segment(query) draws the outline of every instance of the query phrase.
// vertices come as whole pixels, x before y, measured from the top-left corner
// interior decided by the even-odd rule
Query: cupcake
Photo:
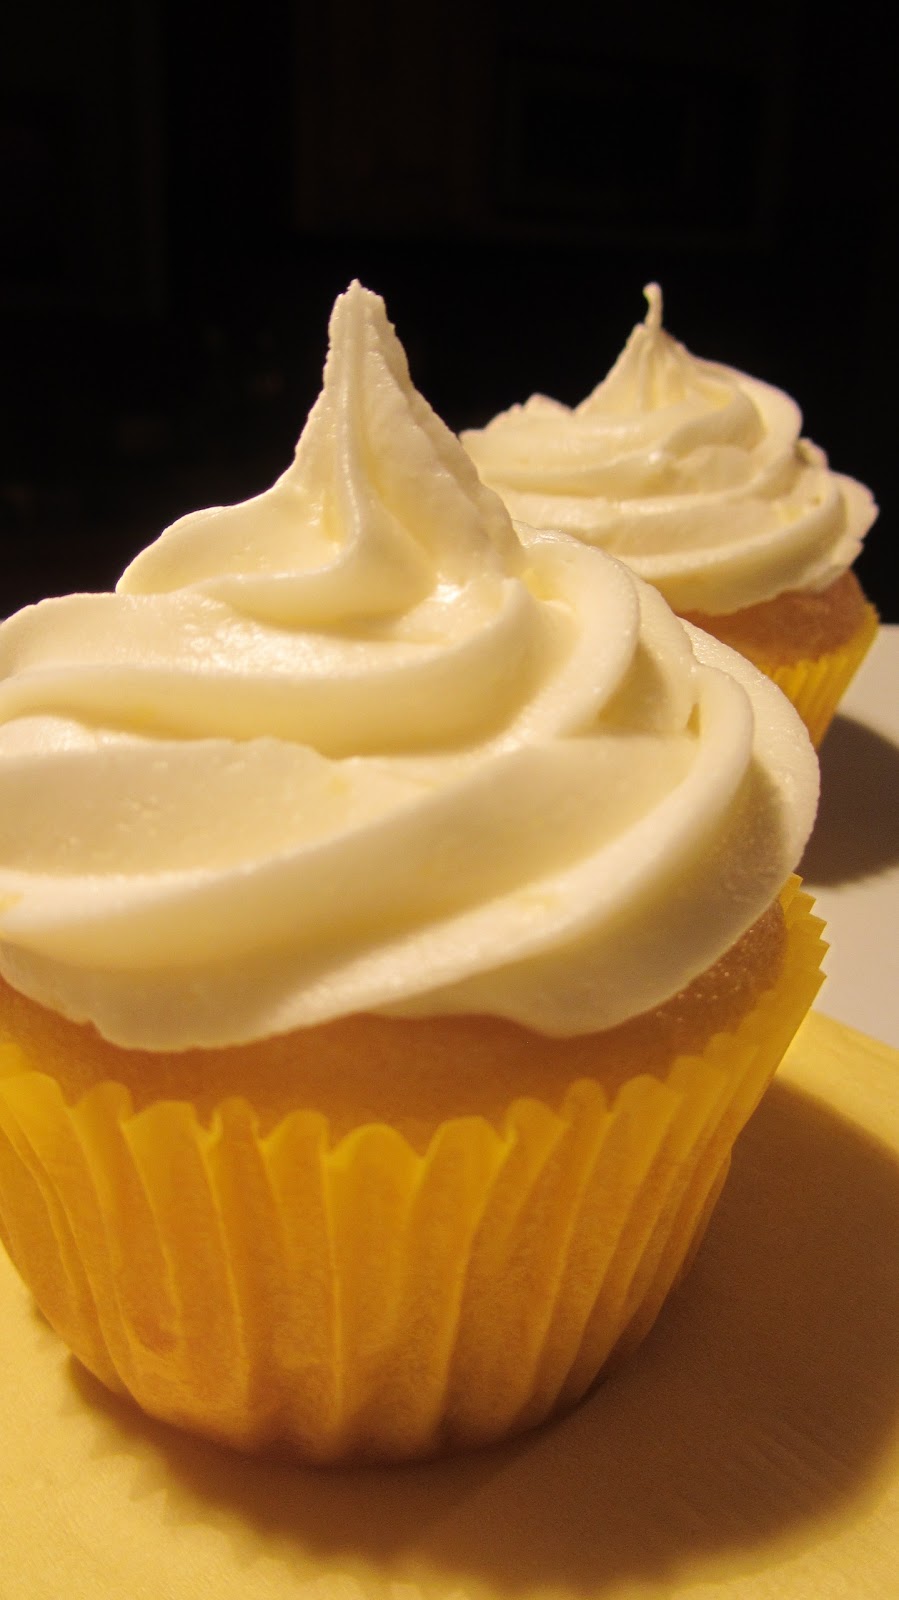
[[[820,743],[846,687],[876,635],[877,617],[850,568],[878,511],[870,491],[853,479],[830,471],[824,451],[800,436],[802,413],[785,393],[728,367],[696,358],[663,330],[661,291],[654,283],[645,290],[649,310],[605,380],[574,410],[539,394],[461,437],[483,480],[499,492],[513,516],[540,527],[560,528],[615,555],[660,590],[673,609],[748,657],[786,692],[805,721],[814,743]]]
[[[96,1377],[158,1418],[245,1450],[285,1450],[306,1461],[403,1460],[504,1438],[571,1404],[648,1329],[699,1240],[738,1136],[819,985],[820,926],[792,873],[814,818],[818,765],[793,707],[752,665],[673,615],[659,594],[610,557],[561,533],[520,530],[416,390],[381,301],[355,283],[334,307],[323,387],[287,472],[255,500],[182,518],[132,563],[113,594],[75,595],[27,608],[0,627],[0,1235],[49,1322]]]

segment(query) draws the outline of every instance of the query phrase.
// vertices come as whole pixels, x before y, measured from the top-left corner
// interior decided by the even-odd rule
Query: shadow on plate
[[[899,1165],[888,1150],[799,1090],[775,1084],[739,1142],[728,1183],[693,1270],[636,1356],[566,1418],[501,1448],[416,1467],[317,1471],[240,1458],[143,1418],[72,1363],[76,1406],[96,1431],[92,1454],[125,1456],[130,1463],[129,1498],[164,1492],[166,1536],[177,1540],[182,1525],[219,1529],[228,1539],[249,1600],[255,1562],[279,1560],[295,1574],[368,1596],[406,1584],[402,1594],[440,1600],[483,1584],[492,1595],[520,1595],[544,1590],[596,1600],[612,1587],[700,1569],[711,1578],[740,1552],[757,1560],[786,1536],[817,1540],[827,1515],[840,1515],[868,1483],[899,1427],[899,1275],[895,1270],[895,1241],[899,1236]]]
[[[873,729],[845,715],[836,716],[820,752],[821,774],[821,799],[815,827],[799,870],[805,880],[820,886],[833,886],[867,877],[899,861],[899,746]]]

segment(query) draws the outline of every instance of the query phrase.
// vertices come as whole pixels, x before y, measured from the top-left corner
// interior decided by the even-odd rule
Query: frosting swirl
[[[123,1045],[160,1050],[237,1043],[363,1010],[405,1015],[487,1011],[560,1035],[609,1027],[666,999],[724,952],[767,906],[798,858],[814,814],[818,769],[801,725],[780,692],[731,652],[675,619],[659,596],[612,559],[562,534],[515,530],[500,500],[481,484],[461,446],[416,392],[381,301],[356,284],[334,305],[324,383],[289,468],[271,489],[245,504],[200,512],[177,521],[126,570],[115,592],[47,600],[0,626],[0,970],[13,986]]]
[[[823,590],[851,565],[878,511],[869,490],[853,479],[830,471],[824,451],[800,435],[802,416],[796,404],[780,390],[723,365],[695,358],[663,330],[661,290],[653,283],[645,289],[649,310],[604,381],[575,409],[538,394],[494,418],[485,429],[461,436],[483,479],[500,493],[512,515],[536,526],[560,528],[615,555],[659,589],[675,610],[718,615],[766,601],[787,590]]]

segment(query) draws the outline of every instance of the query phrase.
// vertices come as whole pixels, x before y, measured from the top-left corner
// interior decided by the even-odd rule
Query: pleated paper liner
[[[819,748],[838,708],[840,701],[876,637],[880,620],[874,607],[869,606],[862,626],[848,643],[821,657],[783,665],[754,656],[755,664],[773,680],[789,698],[804,721],[813,744]]]
[[[845,692],[877,635],[879,624],[877,611],[867,600],[853,572],[846,572],[821,594],[788,593],[775,600],[728,616],[691,615],[689,619],[748,658],[785,693],[801,716],[816,748],[821,744]]]
[[[817,990],[823,945],[811,901],[793,879],[781,897],[787,933],[781,972],[730,1034],[716,1033],[701,1054],[677,1058],[663,1075],[634,1075],[610,1098],[594,1079],[571,1081],[555,1109],[531,1097],[512,1101],[500,1127],[479,1115],[445,1119],[420,1150],[387,1123],[362,1125],[332,1143],[322,1114],[298,1109],[263,1134],[246,1099],[230,1098],[205,1123],[187,1103],[160,1101],[136,1112],[123,1086],[104,1082],[68,1106],[58,1084],[8,1044],[0,1061],[0,1234],[47,1318],[83,1363],[112,1389],[129,1392],[148,1413],[241,1448],[278,1447],[311,1461],[408,1459],[506,1437],[579,1400],[608,1362],[640,1342],[695,1248],[727,1169],[734,1140],[758,1101]]]

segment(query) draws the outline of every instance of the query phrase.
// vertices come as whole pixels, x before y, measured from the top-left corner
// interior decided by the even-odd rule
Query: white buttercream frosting
[[[573,409],[539,394],[497,416],[484,429],[461,436],[483,479],[500,493],[512,515],[539,527],[560,528],[619,557],[661,591],[675,610],[719,615],[769,600],[787,590],[823,590],[851,565],[878,511],[870,491],[852,478],[831,471],[824,451],[801,436],[802,414],[784,392],[731,368],[694,357],[662,328],[661,290],[654,283],[646,288],[649,310],[608,375],[584,401]]]
[[[404,355],[377,297],[355,285],[335,303],[323,388],[287,472],[255,500],[181,518],[128,567],[114,594],[73,595],[23,610],[0,627],[0,971],[18,989],[120,1044],[159,1050],[236,1043],[366,1010],[405,1015],[488,1012],[561,1036],[606,1028],[664,1001],[725,952],[770,903],[798,858],[814,817],[818,767],[799,719],[777,690],[731,651],[675,619],[658,594],[609,557],[562,534],[514,528],[500,500],[481,484],[461,446],[412,387]]]

